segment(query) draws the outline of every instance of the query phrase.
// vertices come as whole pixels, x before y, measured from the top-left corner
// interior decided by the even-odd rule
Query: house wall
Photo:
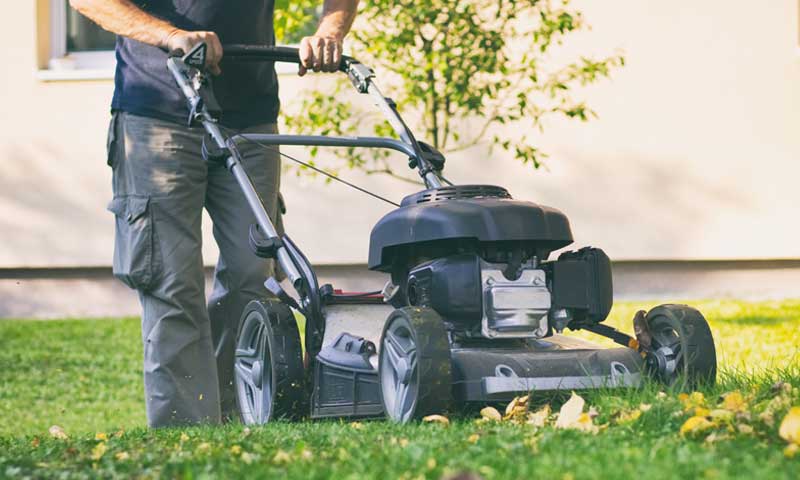
[[[498,154],[488,155],[482,147],[449,157],[448,176],[458,182],[484,182],[505,185],[516,197],[558,207],[570,217],[577,244],[602,246],[615,259],[724,259],[800,257],[800,228],[796,220],[800,194],[796,185],[800,176],[800,56],[797,1],[744,2],[723,1],[581,0],[574,2],[594,29],[569,41],[562,54],[626,52],[627,65],[609,80],[581,91],[601,117],[589,123],[552,121],[536,141],[550,156],[545,170],[534,171]],[[0,118],[0,268],[109,265],[113,238],[113,218],[104,209],[110,197],[110,171],[105,163],[105,138],[112,85],[110,81],[42,81],[36,71],[46,63],[47,16],[37,10],[45,1],[6,2],[0,30],[0,56],[3,60],[0,93],[4,114]],[[335,184],[289,174],[283,177],[283,191],[288,203],[287,229],[316,264],[365,263],[369,230],[389,207]],[[346,177],[397,200],[414,188],[391,179],[345,172]],[[289,74],[281,78],[281,97],[287,104],[322,78],[300,80]],[[206,220],[205,257],[211,264],[216,253]]]

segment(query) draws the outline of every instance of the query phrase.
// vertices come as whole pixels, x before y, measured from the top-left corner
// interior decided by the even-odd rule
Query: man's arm
[[[313,36],[303,38],[300,44],[300,57],[301,61],[299,72],[301,76],[305,74],[307,70],[331,72],[337,71],[341,61],[343,40],[349,31],[355,17],[359,0],[324,0],[323,15],[317,30]]]
[[[186,53],[197,44],[204,42],[208,45],[207,58],[207,66],[213,74],[220,74],[219,62],[222,58],[223,50],[218,37],[214,32],[200,31],[186,31],[177,28],[173,25],[146,12],[128,0],[69,0],[70,5],[82,14],[89,18],[107,31],[167,50],[183,49]]]

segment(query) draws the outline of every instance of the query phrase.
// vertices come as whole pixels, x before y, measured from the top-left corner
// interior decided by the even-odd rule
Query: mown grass
[[[639,390],[585,392],[583,397],[600,412],[594,423],[608,426],[596,434],[501,423],[476,424],[472,418],[455,419],[449,426],[426,424],[399,426],[381,422],[329,422],[277,423],[250,429],[235,425],[150,431],[145,429],[138,320],[0,321],[0,477],[63,478],[121,477],[382,478],[436,478],[463,471],[474,472],[485,478],[677,478],[799,478],[800,458],[787,459],[782,452],[786,443],[778,437],[776,426],[751,421],[756,427],[752,434],[732,434],[713,442],[681,436],[678,431],[690,413],[685,413],[675,391],[659,396],[659,385],[650,384]],[[800,301],[749,303],[727,301],[695,303],[710,320],[722,368],[717,386],[703,390],[710,405],[723,393],[740,389],[747,397],[750,406],[761,405],[775,395],[773,384],[780,380],[800,389]],[[633,312],[648,305],[636,303],[619,303],[608,322],[628,331]],[[637,408],[642,403],[653,405],[636,421],[620,424],[615,419],[619,412]],[[536,396],[536,404],[551,403],[557,411],[564,396]],[[52,439],[47,431],[52,424],[63,427],[70,439]],[[109,439],[94,438],[99,431]]]

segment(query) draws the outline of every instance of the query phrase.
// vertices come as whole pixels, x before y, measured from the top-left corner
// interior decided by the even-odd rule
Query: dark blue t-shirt
[[[160,49],[128,38],[118,37],[116,48],[117,62],[112,110],[119,110],[138,115],[185,123],[188,117],[186,101],[167,67],[167,54]],[[245,44],[274,45],[273,14],[275,0],[134,0],[135,4],[147,12],[169,22],[179,29],[216,32],[223,44]],[[262,62],[227,62],[222,58],[222,75],[213,78],[214,91],[223,111],[221,123],[232,128],[242,128],[259,124],[275,122],[279,111],[278,84],[273,64]]]

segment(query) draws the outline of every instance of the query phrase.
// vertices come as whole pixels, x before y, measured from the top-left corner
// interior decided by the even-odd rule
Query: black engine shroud
[[[481,185],[462,185],[425,190],[403,198],[401,207],[387,214],[376,224],[371,233],[368,265],[371,270],[391,272],[400,265],[411,266],[417,264],[419,258],[430,259],[458,252],[456,245],[472,242],[483,248],[501,247],[512,244],[527,249],[541,258],[547,258],[550,252],[572,243],[573,237],[567,217],[561,211],[529,202],[513,200],[508,192],[501,187]]]

